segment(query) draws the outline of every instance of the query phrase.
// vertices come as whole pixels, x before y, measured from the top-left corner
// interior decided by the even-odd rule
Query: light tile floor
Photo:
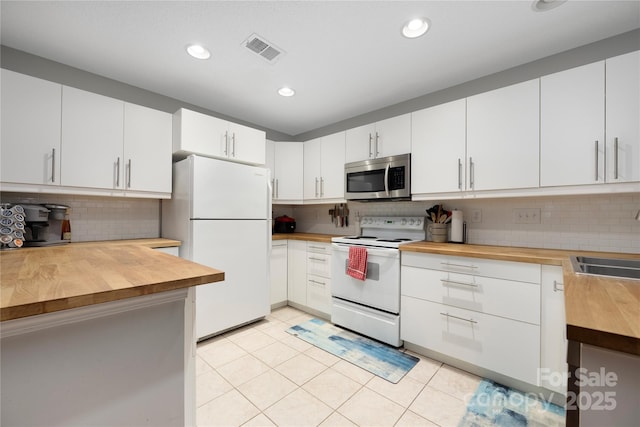
[[[198,344],[197,353],[196,378],[197,426],[453,426],[457,426],[466,411],[466,401],[475,391],[481,378],[417,354],[421,361],[397,384],[393,384],[326,352],[321,350],[286,332],[289,327],[305,321],[313,317],[292,307],[285,307],[274,311],[264,320]]]

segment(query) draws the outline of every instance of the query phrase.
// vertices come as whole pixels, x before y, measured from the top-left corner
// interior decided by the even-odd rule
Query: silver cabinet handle
[[[470,169],[469,167],[470,178],[469,176],[470,182],[470,188],[473,189],[474,189],[474,164],[472,159],[470,156],[469,161]]]
[[[228,132],[225,132],[225,137],[224,135],[225,140],[225,144],[224,153],[225,156],[228,156]]]
[[[458,160],[458,187],[461,191],[462,187],[462,163],[460,157]]]
[[[376,132],[375,137],[375,155],[376,159],[378,157],[380,153],[379,152],[379,136],[378,132]]]
[[[563,283],[559,282],[558,283],[555,279],[553,282],[553,291],[556,292],[562,292],[564,291],[564,287]]]
[[[276,198],[279,197],[279,179],[276,179],[275,182],[276,187],[275,188],[276,194]]]
[[[478,285],[474,283],[469,283],[457,281],[446,279],[440,279],[443,285],[451,284],[454,285],[459,285],[471,287],[476,288],[478,288]]]
[[[119,187],[120,185],[120,157],[117,158],[116,169],[116,187]]]
[[[127,188],[131,188],[131,172],[132,174],[131,166],[132,162],[130,158],[128,161],[128,165],[127,170],[128,170],[127,181]]]
[[[324,181],[323,177],[320,177],[320,197],[323,197],[324,195]]]
[[[231,156],[235,158],[236,156],[235,152],[236,150],[236,140],[235,133],[233,133],[232,136],[232,151]]]
[[[618,173],[618,164],[619,160],[618,156],[619,150],[618,137],[615,137],[614,140],[614,179],[618,179],[619,174]]]
[[[599,143],[597,139],[595,142],[595,181],[598,181],[599,157],[599,152],[598,147],[599,149]]]
[[[327,285],[326,284],[325,282],[322,282],[311,279],[309,279],[309,282],[323,286]]]
[[[55,157],[56,151],[54,147],[52,150],[52,183],[55,183]]]
[[[448,267],[454,267],[472,269],[476,269],[479,267],[472,265],[465,265],[452,263],[446,262],[441,262],[441,265]]]
[[[474,324],[478,323],[478,322],[472,319],[468,319],[452,315],[448,314],[450,313],[445,313],[441,312],[440,314],[447,317],[452,318],[453,318],[464,321],[469,322]]]
[[[372,135],[373,134],[369,133],[369,156],[370,158],[373,157],[372,146]]]
[[[275,179],[272,179],[271,181],[272,197],[273,198],[275,198]]]
[[[315,179],[315,196],[317,199],[318,195],[318,184],[319,180],[317,176]]]
[[[326,259],[313,257],[309,257],[308,259],[314,261],[322,262],[326,262],[327,261]]]
[[[324,252],[326,252],[326,248],[325,247],[321,247],[315,246],[310,245],[309,248],[314,249],[320,250]]]

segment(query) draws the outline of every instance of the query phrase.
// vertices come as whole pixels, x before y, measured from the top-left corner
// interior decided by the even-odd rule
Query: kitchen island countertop
[[[181,242],[168,239],[137,239],[124,241],[84,242],[52,247],[25,248],[0,252],[0,287],[0,320],[4,321],[146,295],[225,280],[222,271],[185,260],[151,249],[159,247],[179,246]]]

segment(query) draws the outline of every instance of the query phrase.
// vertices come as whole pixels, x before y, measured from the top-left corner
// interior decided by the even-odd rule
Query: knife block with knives
[[[349,227],[349,210],[346,203],[341,203],[339,204],[335,204],[333,209],[329,209],[328,213],[330,214],[332,224],[335,224],[336,227]]]

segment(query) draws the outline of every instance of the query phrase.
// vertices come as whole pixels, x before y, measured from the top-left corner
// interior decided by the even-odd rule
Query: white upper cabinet
[[[345,131],[315,139],[304,143],[304,200],[321,200],[326,202],[330,200],[344,201],[344,174],[345,152]]]
[[[62,96],[62,140],[63,154],[61,158],[61,185],[71,187],[124,190],[123,128],[124,124],[124,102],[111,98],[70,87],[64,86]]]
[[[274,203],[301,203],[303,199],[303,178],[304,144],[299,142],[267,141],[266,167],[271,170],[272,188],[272,197]]]
[[[539,78],[472,96],[467,99],[467,189],[476,191],[527,188],[539,187]]]
[[[264,165],[266,153],[266,139],[265,132],[193,111],[185,109],[179,109],[173,116],[173,152],[182,155],[194,154],[257,165]]]
[[[265,161],[265,148],[266,136],[265,132],[242,125],[231,122],[229,122],[229,127],[230,149],[229,158],[236,161],[246,163],[258,165],[264,165]]]
[[[412,148],[411,188],[412,194],[429,193],[458,192],[465,189],[466,139],[466,100],[462,99],[414,112],[411,119],[412,135],[411,133]]]
[[[0,180],[4,183],[15,183],[41,185],[60,185],[60,159],[61,97],[62,85],[2,69],[1,74],[1,159]]]
[[[125,181],[124,185],[127,191],[144,191],[162,193],[172,193],[172,114],[128,103],[124,104],[124,150],[123,158],[125,162],[124,177]]]
[[[540,186],[555,186],[603,183],[605,178],[604,166],[605,74],[605,62],[601,61],[550,75],[541,77],[541,124],[540,161]]]
[[[411,114],[405,114],[400,116],[394,117],[370,124],[351,129],[346,131],[346,142],[345,159],[346,163],[409,153],[411,150]]]
[[[607,59],[605,64],[606,68],[606,176],[606,182],[625,182],[640,181],[640,51],[630,53]]]

